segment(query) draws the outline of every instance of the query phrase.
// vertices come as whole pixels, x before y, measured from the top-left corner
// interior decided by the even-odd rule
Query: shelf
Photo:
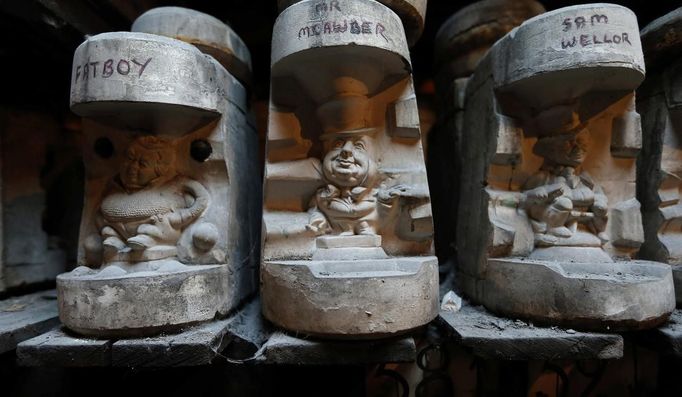
[[[617,334],[607,334],[583,332],[555,327],[537,327],[522,321],[498,317],[488,312],[480,306],[476,307],[464,303],[459,312],[441,311],[437,320],[438,325],[460,344],[470,349],[474,355],[486,359],[518,360],[597,359],[616,359],[623,357],[623,337]]]
[[[415,340],[410,336],[372,341],[329,341],[295,337],[278,331],[272,332],[272,328],[263,318],[260,312],[260,302],[257,298],[246,304],[243,308],[227,319],[205,323],[187,329],[179,333],[144,338],[122,339],[99,339],[79,337],[60,326],[20,343],[17,347],[18,364],[25,366],[71,367],[175,367],[206,365],[214,363],[318,365],[360,365],[368,363],[414,361],[416,354]]]
[[[189,328],[180,333],[141,338],[110,340],[79,337],[68,332],[61,326],[46,333],[20,343],[16,349],[19,365],[30,366],[82,367],[88,366],[143,367],[171,367],[205,365],[221,360],[237,362],[254,354],[266,340],[267,334],[263,331],[264,327],[258,324],[260,304],[257,299],[250,302],[229,318],[202,324]]]
[[[0,353],[10,351],[16,348],[17,344],[46,332],[59,324],[57,303],[55,290],[49,290],[10,298],[0,301]]]
[[[372,341],[331,341],[307,339],[302,339],[279,332],[272,334],[261,350],[256,361],[267,364],[316,365],[357,365],[371,363],[400,362],[410,362],[416,359],[416,347],[414,339],[410,336]]]

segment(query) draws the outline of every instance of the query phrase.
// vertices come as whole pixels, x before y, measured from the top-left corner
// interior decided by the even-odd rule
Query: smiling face
[[[141,189],[147,186],[154,180],[163,175],[169,175],[174,172],[173,165],[174,159],[173,153],[166,141],[153,136],[139,138],[130,145],[126,152],[126,157],[121,165],[120,174],[120,178],[123,185],[126,189],[133,190]]]
[[[579,134],[575,140],[571,141],[566,150],[566,160],[572,165],[576,166],[582,164],[586,156],[589,144],[589,137],[585,134]]]
[[[568,135],[542,138],[538,140],[533,150],[537,154],[557,164],[567,166],[576,167],[582,164],[585,159],[589,146],[589,134],[586,132],[575,135]]]
[[[572,139],[556,142],[555,153],[553,160],[557,163],[562,165],[576,167],[580,165],[584,160],[588,150],[589,142],[588,134],[579,134]]]
[[[323,160],[323,171],[327,180],[338,186],[347,187],[353,187],[361,185],[367,178],[371,171],[373,165],[373,161],[368,153],[369,147],[369,139],[365,136],[352,136],[350,137],[339,137],[329,143],[330,147]]]

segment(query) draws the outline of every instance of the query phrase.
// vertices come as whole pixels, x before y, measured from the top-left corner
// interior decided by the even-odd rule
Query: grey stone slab
[[[471,349],[474,355],[486,359],[523,360],[592,359],[615,359],[623,356],[623,338],[619,335],[582,332],[556,327],[547,328],[537,327],[522,321],[497,317],[487,312],[481,307],[476,307],[465,304],[459,312],[441,311],[437,321],[445,329],[462,345]]]
[[[545,84],[541,101],[552,98],[554,89],[563,85],[559,82],[568,70],[606,67],[610,74],[595,80],[590,71],[571,75],[572,83],[577,88],[586,84],[596,88],[607,87],[615,81],[619,89],[627,90],[636,88],[644,78],[644,60],[639,35],[636,15],[629,9],[613,4],[597,3],[571,6],[548,12],[525,22],[497,42],[494,47],[495,76],[494,77],[496,89],[514,84],[536,83]],[[570,31],[564,23],[568,17],[573,18],[579,15],[596,15],[594,24],[590,23],[586,30],[579,29],[573,22]],[[519,96],[520,101],[527,102],[538,96],[536,90],[523,97]],[[590,43],[580,41],[580,34],[589,34]],[[607,14],[608,23],[600,23],[596,20]],[[553,80],[555,86],[545,81]],[[520,89],[515,86],[515,92],[519,93]],[[496,54],[508,54],[508,56],[500,56]],[[574,38],[577,45],[573,44]]]
[[[370,56],[377,61],[381,62],[387,73],[401,73],[405,68],[403,61],[409,62],[409,50],[402,23],[399,17],[384,5],[374,1],[350,1],[344,3],[338,12],[328,13],[318,13],[313,2],[302,2],[294,4],[282,12],[273,28],[271,62],[273,67],[283,61],[292,54],[301,53],[313,48],[318,49],[323,47],[348,46],[363,48],[381,48],[388,52],[377,52],[381,61],[372,54],[363,53],[363,56]],[[335,33],[331,30],[324,30],[324,26],[335,22],[343,24],[343,19],[350,25],[359,15],[363,15],[363,22],[368,29],[366,33],[355,34],[349,29]],[[288,65],[294,69],[297,65]]]
[[[57,308],[56,294],[54,290],[51,290],[10,298],[0,301],[0,354],[14,349],[18,343],[44,333],[59,324]]]
[[[524,318],[540,324],[560,325],[570,328],[600,332],[631,331],[652,328],[665,322],[669,314],[675,307],[672,273],[668,265],[651,261],[636,260],[608,262],[597,259],[569,260],[569,255],[592,254],[605,254],[599,247],[590,253],[590,247],[573,248],[553,247],[545,258],[540,257],[542,251],[535,250],[538,259],[500,258],[489,258],[485,281],[467,279],[486,291],[480,301],[492,312],[513,318]],[[550,259],[550,255],[555,255],[556,260]],[[467,280],[463,274],[460,280]]]
[[[217,312],[226,315],[231,304],[229,283],[230,275],[227,268],[221,265],[196,265],[185,267],[173,272],[155,272],[139,276],[140,272],[104,277],[101,272],[89,271],[78,272],[82,267],[61,275],[57,279],[60,319],[65,326],[79,334],[103,338],[117,339],[121,337],[135,337],[139,338],[162,332],[177,332],[185,328],[187,324],[195,324],[201,321],[210,321],[215,318]]]
[[[410,336],[385,340],[367,341],[330,341],[303,339],[278,332],[273,334],[261,350],[257,361],[267,364],[312,365],[353,365],[369,363],[400,362],[410,362],[416,359],[416,349],[414,339]]]
[[[208,57],[195,47],[181,41],[157,35],[137,32],[109,32],[90,37],[77,48],[74,55],[70,101],[72,110],[79,115],[89,117],[107,116],[113,112],[123,112],[130,107],[136,112],[143,108],[145,117],[135,114],[120,114],[114,119],[108,118],[107,123],[116,123],[120,126],[134,125],[138,128],[147,128],[155,125],[168,134],[189,132],[214,120],[224,109],[223,101],[228,100],[245,111],[246,89],[212,58]],[[178,70],[188,71],[180,77]],[[216,90],[216,83],[222,85],[220,90]]]
[[[111,341],[79,337],[67,333],[61,326],[50,331],[21,343],[17,347],[17,359],[19,364],[23,366],[73,367],[99,367],[111,365]]]
[[[261,290],[263,302],[263,313],[268,320],[289,330],[302,334],[339,339],[359,339],[392,337],[430,322],[438,313],[437,292],[438,283],[437,260],[432,255],[383,259],[290,261],[264,261],[261,270]]]

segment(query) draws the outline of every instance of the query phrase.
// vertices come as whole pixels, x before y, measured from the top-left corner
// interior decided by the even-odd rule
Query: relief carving
[[[377,167],[374,159],[372,138],[369,136],[376,131],[372,129],[361,129],[353,131],[346,131],[335,134],[326,134],[322,137],[326,150],[322,163],[323,176],[326,185],[318,189],[309,209],[310,216],[307,228],[317,234],[331,233],[343,236],[352,235],[376,235],[379,230],[379,222],[394,206],[401,192],[406,191],[406,187],[398,185],[388,189],[382,189],[378,187]]]
[[[97,220],[102,249],[103,263],[122,262],[138,262],[175,257],[177,253],[177,244],[184,229],[201,215],[209,205],[210,199],[209,193],[203,185],[195,180],[179,175],[176,168],[175,146],[172,140],[155,136],[141,136],[133,140],[127,149],[118,174],[110,182],[101,203]],[[90,236],[86,254],[89,258],[96,259],[98,236]],[[195,241],[203,250],[208,250],[215,244],[215,240],[210,241]]]
[[[523,187],[524,205],[530,218],[536,246],[600,246],[609,239],[605,232],[608,208],[608,199],[602,189],[588,173],[580,169],[589,146],[589,131],[539,138],[532,151],[543,158],[543,166],[527,180]]]
[[[361,15],[381,30],[376,34],[368,29],[356,31],[350,22],[348,30],[317,33],[309,18],[320,2],[298,2],[285,9],[276,22],[273,33],[270,106],[265,169],[263,219],[264,230],[261,272],[261,291],[264,317],[277,325],[296,332],[334,338],[378,338],[407,331],[430,321],[437,314],[438,286],[437,260],[432,255],[433,227],[417,107],[409,65],[409,52],[400,18],[379,2],[364,0],[339,0],[331,11],[337,21],[352,20]],[[304,34],[292,35],[300,25]]]
[[[636,258],[644,239],[640,204],[636,197],[636,157],[642,147],[640,116],[635,109],[635,90],[644,78],[644,64],[636,32],[636,16],[625,7],[603,4],[588,4],[559,9],[528,20],[497,41],[479,63],[466,88],[462,154],[461,189],[457,223],[458,283],[468,297],[498,314],[540,322],[594,330],[624,330],[649,328],[665,321],[674,307],[672,275],[668,266]],[[568,21],[593,43],[567,46],[560,44]],[[600,37],[612,37],[616,31],[621,39],[593,41]],[[593,24],[585,15],[594,15]]]
[[[441,264],[441,281],[445,279],[455,271],[452,259],[457,257],[455,240],[458,205],[460,197],[468,193],[460,191],[460,170],[469,166],[462,161],[462,153],[467,149],[462,140],[464,131],[468,127],[463,121],[465,110],[465,97],[467,84],[477,65],[495,42],[524,21],[545,11],[544,7],[535,0],[481,0],[463,7],[445,21],[439,28],[434,40],[434,76],[438,119],[428,135],[427,167],[432,193],[435,232],[434,237],[435,250]],[[505,139],[506,145],[498,144],[499,149],[496,155],[495,164],[518,162],[520,133],[513,120],[498,113],[498,120],[500,125],[498,139]]]
[[[85,191],[79,238],[78,267],[56,278],[60,320],[68,329],[83,335],[111,338],[138,337],[183,330],[186,326],[223,317],[240,305],[256,290],[261,198],[256,135],[253,124],[248,121],[247,89],[242,83],[250,74],[250,56],[243,42],[226,24],[209,15],[179,7],[160,7],[146,12],[133,22],[132,32],[110,32],[88,37],[75,51],[72,71],[71,110],[83,117],[83,156],[86,173]]]

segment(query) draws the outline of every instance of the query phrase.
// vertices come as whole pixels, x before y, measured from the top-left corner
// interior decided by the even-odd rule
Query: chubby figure
[[[100,233],[103,262],[108,263],[118,261],[129,262],[146,261],[174,257],[177,253],[176,245],[184,228],[199,217],[209,205],[209,193],[199,182],[179,175],[175,167],[175,149],[172,141],[157,136],[143,136],[134,140],[127,149],[118,174],[110,183],[101,203],[97,222]]]
[[[322,172],[326,185],[318,189],[311,201],[309,223],[306,227],[317,234],[332,232],[342,235],[376,235],[379,218],[392,208],[394,203],[405,190],[403,186],[396,186],[389,189],[377,189],[377,171],[371,150],[371,138],[367,135],[374,131],[370,129],[362,129],[323,135],[326,153],[322,162]]]
[[[530,177],[523,187],[525,203],[535,235],[535,244],[540,245],[584,245],[599,246],[609,239],[604,232],[606,226],[608,205],[606,196],[600,186],[596,185],[588,173],[579,169],[586,155],[589,143],[589,134],[585,131],[577,134],[573,133],[540,138],[533,148],[534,152],[544,158],[544,162],[539,171]],[[598,238],[582,236],[574,238],[580,227]]]

